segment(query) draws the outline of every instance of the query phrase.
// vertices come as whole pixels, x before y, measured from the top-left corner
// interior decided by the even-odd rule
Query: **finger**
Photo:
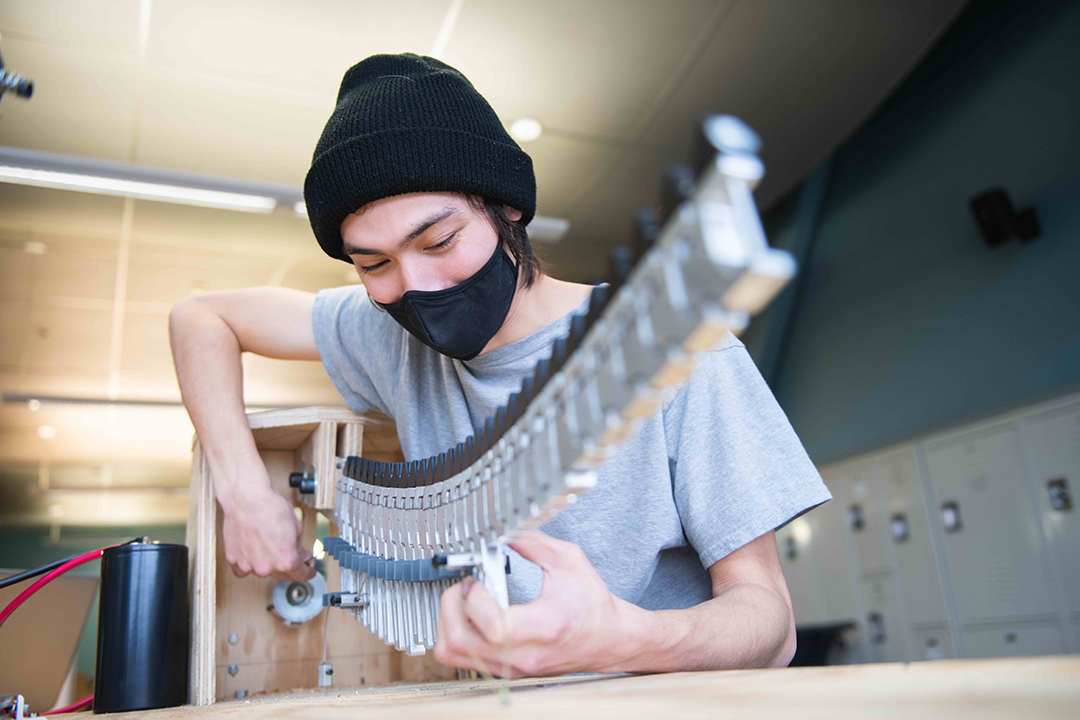
[[[468,619],[463,607],[462,582],[452,586],[442,593],[437,632],[437,651],[440,647],[441,662],[459,667],[474,668],[469,653],[478,654],[487,646],[483,637]]]
[[[509,621],[506,611],[497,604],[482,584],[476,583],[464,599],[463,607],[467,618],[488,643],[497,646],[502,646],[510,636],[508,627]]]
[[[312,560],[312,564],[302,563],[297,565],[288,573],[291,580],[307,581],[313,578],[316,573]]]
[[[523,535],[509,545],[524,558],[544,568],[549,568],[557,564],[560,558],[564,556],[569,548],[576,547],[571,543],[556,539],[538,530],[534,530]]]

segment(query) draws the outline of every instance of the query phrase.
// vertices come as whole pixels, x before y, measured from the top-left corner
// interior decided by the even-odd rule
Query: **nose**
[[[449,287],[441,278],[432,273],[430,268],[426,268],[424,263],[417,263],[411,262],[407,259],[403,259],[400,264],[400,289],[399,298],[405,293],[412,290],[428,292],[440,290]]]

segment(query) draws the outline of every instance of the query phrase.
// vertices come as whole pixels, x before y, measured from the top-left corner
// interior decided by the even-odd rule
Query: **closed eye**
[[[366,274],[372,272],[381,267],[385,266],[389,262],[385,260],[370,266],[359,266],[360,272]]]
[[[456,231],[443,240],[443,241],[424,249],[430,251],[443,249],[450,246],[456,239],[458,232]]]

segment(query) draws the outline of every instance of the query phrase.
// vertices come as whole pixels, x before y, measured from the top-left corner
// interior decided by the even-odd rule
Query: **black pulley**
[[[186,703],[189,677],[190,619],[187,581],[188,549],[184,545],[149,543],[132,543],[105,549],[101,563],[101,590],[97,650],[97,663],[93,707],[95,713],[138,710],[180,705]]]

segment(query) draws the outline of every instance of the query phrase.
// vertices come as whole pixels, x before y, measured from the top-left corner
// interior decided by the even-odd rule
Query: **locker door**
[[[910,660],[906,650],[907,638],[907,631],[897,612],[895,603],[893,577],[890,572],[882,572],[862,576],[861,584],[866,616],[860,619],[862,634],[870,649],[872,662],[897,662]]]
[[[803,516],[809,527],[814,561],[822,604],[823,622],[834,623],[858,620],[855,602],[856,584],[852,573],[844,537],[845,514],[841,492],[835,481],[825,479],[834,499],[816,508]]]
[[[925,446],[926,461],[937,511],[931,515],[942,530],[943,543],[961,622],[1005,620],[1016,616],[1053,616],[1054,610],[1044,570],[1039,528],[1021,461],[1017,433],[1009,426],[997,426],[989,429],[929,442]]]
[[[818,624],[824,621],[822,617],[822,603],[814,581],[815,566],[811,550],[805,543],[800,544],[792,528],[800,518],[775,532],[779,558],[791,599],[796,624],[800,626]]]
[[[1055,560],[1054,564],[1064,590],[1069,610],[1075,620],[1080,620],[1080,406],[1073,406],[1026,419],[1021,425],[1021,432],[1029,451],[1034,495],[1044,532]]]
[[[890,570],[885,541],[887,529],[883,520],[881,490],[876,477],[876,457],[870,457],[848,466],[837,477],[842,481],[844,493],[840,496],[844,504],[845,520],[844,525],[855,551],[857,571],[862,575]]]
[[[1061,626],[1054,622],[1029,622],[1027,623],[1010,623],[981,626],[966,626],[963,631],[964,642],[969,657],[976,658],[1003,657],[1060,654],[1065,652]]]
[[[948,623],[940,579],[932,547],[923,490],[920,480],[915,449],[910,445],[880,456],[877,465],[883,496],[883,521],[887,523],[888,543],[892,549],[907,618],[912,625],[923,625]]]
[[[913,659],[917,661],[929,661],[955,658],[955,652],[953,648],[951,635],[947,625],[933,625],[929,626],[917,627],[912,630],[912,639]]]

